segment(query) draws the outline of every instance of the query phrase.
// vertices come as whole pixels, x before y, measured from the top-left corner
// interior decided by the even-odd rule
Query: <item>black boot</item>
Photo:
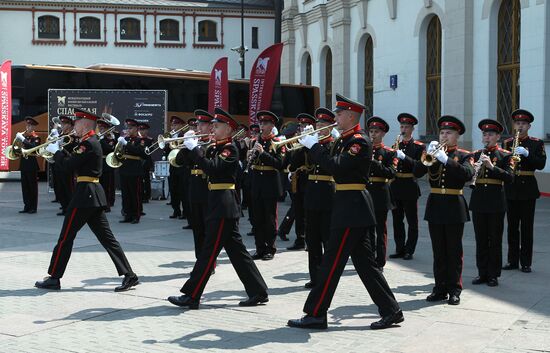
[[[320,317],[316,317],[309,315],[307,315],[299,319],[294,319],[287,321],[287,325],[291,327],[307,329],[327,329],[328,325],[327,324],[327,319],[326,314]]]
[[[239,302],[239,306],[247,307],[252,306],[258,306],[259,304],[263,304],[268,302],[269,300],[267,293],[261,293],[263,294],[256,295],[252,297],[247,300]]]
[[[133,273],[131,274],[126,274],[123,280],[121,285],[115,288],[114,292],[120,292],[129,290],[130,288],[139,284],[139,280],[137,275]]]
[[[187,295],[183,295],[179,296],[169,296],[167,300],[171,303],[177,306],[183,307],[187,307],[190,309],[198,309],[199,307],[199,301]]]
[[[59,290],[60,288],[60,281],[58,278],[54,278],[50,276],[46,277],[45,277],[43,281],[38,281],[35,283],[35,287],[44,289],[48,289]]]

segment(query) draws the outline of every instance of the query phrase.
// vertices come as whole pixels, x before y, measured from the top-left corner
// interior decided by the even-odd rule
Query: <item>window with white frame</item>
[[[128,17],[120,19],[120,40],[141,40],[141,21],[136,18]]]
[[[173,19],[163,19],[159,21],[159,41],[180,41],[180,21]]]
[[[86,16],[79,18],[78,24],[79,26],[79,39],[86,40],[101,40],[101,21],[99,18],[91,16]]]
[[[38,17],[38,24],[37,29],[38,39],[60,39],[60,21],[59,17],[51,15],[43,15]]]
[[[218,42],[217,31],[217,22],[210,20],[203,20],[198,23],[198,42]]]

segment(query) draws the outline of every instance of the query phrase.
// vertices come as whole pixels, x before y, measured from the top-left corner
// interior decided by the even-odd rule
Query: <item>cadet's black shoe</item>
[[[35,287],[45,289],[49,289],[58,290],[61,288],[60,285],[60,281],[59,279],[48,276],[49,277],[45,277],[43,281],[39,281],[35,282]]]
[[[520,268],[518,267],[520,266],[509,263],[507,263],[506,265],[501,268],[504,270],[514,270]]]
[[[404,260],[411,260],[413,259],[413,255],[409,253],[405,253],[403,257]]]
[[[55,215],[60,216],[64,216],[65,214],[65,212],[63,211],[59,212]]]
[[[327,324],[327,319],[326,314],[324,316],[318,317],[307,315],[299,319],[294,319],[287,321],[287,325],[291,327],[309,329],[327,329],[328,325]]]
[[[532,271],[530,266],[522,266],[521,271],[522,272],[527,273],[531,273]],[[29,213],[31,213],[30,210]]]
[[[290,251],[299,250],[304,250],[305,248],[305,244],[295,242],[292,246],[288,247],[287,246],[287,250],[292,250]]]
[[[451,294],[448,300],[448,304],[451,305],[459,305],[460,303],[460,297],[458,295],[454,294],[452,296]]]
[[[167,300],[171,303],[177,306],[183,307],[187,307],[190,309],[198,309],[199,307],[199,301],[187,295],[183,295],[179,296],[169,296]]]
[[[26,209],[24,209],[18,212],[19,213],[26,213],[30,212]]]
[[[182,229],[192,229],[192,226],[188,224],[188,225],[182,227]]]
[[[312,289],[315,285],[316,284],[311,281],[310,281],[308,282],[303,286],[307,289]]]
[[[268,261],[273,259],[274,258],[274,254],[270,253],[267,253],[263,255],[262,258],[263,261]]]
[[[394,259],[398,258],[402,258],[404,257],[404,253],[393,253],[395,254],[391,254],[390,253],[389,258]]]
[[[438,293],[433,292],[425,299],[429,302],[431,302],[442,301],[447,300],[448,296],[446,293]]]
[[[140,214],[141,216],[145,216],[147,214],[145,212],[141,211]]]
[[[253,255],[252,254],[252,259],[255,260],[259,260],[263,258],[263,254],[261,254],[257,252]]]
[[[29,214],[33,214],[37,213],[37,210],[35,209],[30,210],[28,212]]]
[[[130,288],[139,284],[139,280],[137,275],[135,274],[126,274],[124,278],[121,285],[115,288],[114,292],[120,292],[129,290]]]
[[[495,287],[498,286],[498,279],[496,278],[490,278],[489,280],[488,278],[487,285],[491,287]]]
[[[55,203],[60,202],[56,199],[50,201],[51,203]]]
[[[176,213],[174,213],[168,217],[171,219],[179,218],[180,216],[180,214]]]
[[[399,311],[390,315],[383,317],[379,321],[371,323],[370,328],[374,330],[383,329],[391,327],[392,325],[400,323],[404,321],[404,317],[402,312],[400,309]]]
[[[178,219],[182,220],[187,218],[186,217],[185,215],[181,215],[177,217],[179,218]]]
[[[133,219],[131,218],[125,218],[121,220],[120,219],[119,223],[128,223],[132,222]]]
[[[131,220],[130,223],[133,224],[138,224],[140,222],[139,218],[135,218]]]
[[[472,280],[472,284],[477,285],[488,282],[486,277],[482,276],[478,276]]]
[[[239,306],[246,307],[255,306],[266,303],[269,301],[268,294],[264,293],[252,297],[247,300],[239,302]]]

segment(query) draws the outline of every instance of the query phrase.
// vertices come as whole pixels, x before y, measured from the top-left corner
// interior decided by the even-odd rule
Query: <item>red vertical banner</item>
[[[228,97],[229,93],[228,82],[228,57],[221,57],[215,64],[212,70],[209,83],[208,106],[208,112],[213,113],[215,108],[221,108],[228,112],[229,106],[229,101]]]
[[[277,43],[264,50],[257,58],[252,67],[250,77],[249,100],[249,124],[258,124],[256,113],[261,110],[269,110],[271,106],[271,102],[274,86],[279,70],[283,47],[283,43]]]
[[[11,126],[12,108],[11,75],[11,61],[9,60],[3,63],[0,68],[0,151],[4,151],[11,142]],[[9,171],[9,159],[5,157],[4,152],[0,156],[0,171]]]

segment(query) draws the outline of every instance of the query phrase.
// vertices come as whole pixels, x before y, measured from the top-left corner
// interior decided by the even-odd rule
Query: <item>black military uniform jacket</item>
[[[31,171],[38,171],[39,169],[38,163],[36,157],[32,156],[28,156],[30,157],[20,159],[20,171],[30,172]],[[25,139],[22,143],[22,148],[29,149],[40,145],[41,141],[40,137],[33,131],[30,135],[25,135]]]
[[[184,165],[190,168],[191,175],[189,181],[189,197],[192,203],[202,203],[206,204],[208,200],[208,179],[207,175],[196,160],[192,156],[189,150],[185,148],[182,148],[176,157],[176,163],[179,165]],[[215,146],[213,145],[208,147],[199,145],[196,149],[202,150],[203,156],[206,158],[214,158],[216,150]]]
[[[237,146],[233,143],[230,138],[215,142],[217,144],[209,150],[210,157],[206,157],[204,149],[198,148],[193,149],[190,153],[191,159],[207,174],[209,186],[208,197],[208,211],[206,220],[223,219],[238,219],[241,215],[241,211],[238,196],[235,187],[237,172],[239,165],[239,158]],[[218,190],[215,190],[216,187],[222,187]]]
[[[311,167],[307,162],[307,149],[302,148],[292,151],[288,151],[285,155],[283,164],[287,167],[289,172],[291,173],[290,186],[290,192],[295,193],[305,193],[308,180],[308,174]]]
[[[82,137],[80,143],[78,144],[74,153],[67,155],[62,151],[56,152],[54,156],[55,164],[59,166],[64,172],[76,174],[79,177],[83,177],[99,178],[102,173],[102,150],[101,145],[93,130]],[[68,205],[68,209],[77,208],[84,208],[107,207],[106,197],[103,189],[99,182],[77,182],[70,204]]]
[[[515,177],[512,183],[505,185],[506,198],[509,200],[530,200],[540,198],[540,193],[537,181],[534,175],[534,171],[544,169],[546,162],[546,155],[543,141],[537,138],[529,137],[520,140],[518,145],[526,148],[529,152],[529,156],[521,156],[521,161],[515,165]],[[513,143],[513,137],[505,141],[503,145],[504,149],[509,150],[513,153],[511,150]]]
[[[280,170],[283,169],[283,160],[286,150],[284,146],[275,151],[270,150],[272,141],[280,141],[272,134],[265,139],[265,140],[260,136],[256,142],[259,143],[263,146],[264,151],[255,158],[253,158],[250,168],[252,171],[252,186],[251,193],[253,197],[268,198],[277,198],[282,196],[283,190],[280,174]],[[272,170],[261,170],[266,167]]]
[[[407,156],[402,160],[398,159],[395,178],[390,185],[392,196],[394,200],[417,200],[421,194],[417,181],[413,174],[414,165],[421,163],[420,160],[425,148],[424,144],[411,138],[409,141],[401,141],[399,144],[399,149]]]
[[[79,138],[74,135],[68,134],[62,134],[59,136],[69,136],[73,139],[72,140],[71,142],[63,146],[61,150],[66,155],[70,155],[75,151],[75,147],[79,146],[78,145],[78,139]],[[70,173],[60,168],[60,166],[54,164],[54,168],[58,171],[62,173]]]
[[[189,168],[185,165],[181,167],[175,167],[171,165],[169,167],[169,174],[170,176],[177,175],[182,175],[185,177],[187,176],[189,172]],[[170,146],[170,144],[166,144],[164,150],[165,155],[167,158],[172,149]],[[184,135],[185,134],[180,132],[176,137],[183,137]]]
[[[478,150],[474,152],[474,162],[478,161],[482,152],[489,156],[494,166],[493,171],[482,165],[478,172],[475,186],[472,192],[470,200],[469,207],[472,212],[495,213],[502,213],[506,211],[506,199],[503,185],[513,182],[513,173],[514,163],[510,152],[496,146],[486,150]]]
[[[466,182],[470,181],[473,175],[473,155],[468,151],[454,147],[447,150],[448,160],[446,165],[441,164],[437,159],[432,166],[427,167],[420,163],[414,169],[414,173],[416,177],[420,177],[427,173],[430,186],[434,189],[447,190],[446,192],[451,192],[454,190],[462,190]],[[425,215],[424,219],[435,224],[453,224],[464,223],[470,220],[467,203],[463,195],[453,195],[449,193],[444,194],[430,193],[427,202]]]
[[[149,155],[145,154],[146,156],[143,165],[145,171],[149,171],[153,168],[153,164],[152,155]],[[140,142],[144,149],[151,146],[153,144],[153,140],[152,138],[147,136],[148,137],[142,137]]]
[[[131,157],[123,159],[122,165],[119,169],[120,175],[137,176],[144,176],[144,161],[147,157],[145,150],[145,146],[142,142],[142,138],[138,136],[128,136],[124,138],[129,142],[124,146],[124,154]]]
[[[114,147],[116,146],[117,140],[113,139],[106,135],[101,139],[99,140],[101,145],[103,156],[103,174],[109,173],[113,173],[114,172],[113,168],[109,167],[106,162],[106,156],[110,153],[114,151]]]
[[[367,185],[369,173],[372,160],[372,144],[368,135],[357,125],[344,133],[335,141],[331,151],[319,143],[314,145],[309,152],[314,163],[319,164],[321,169],[332,175],[337,184],[358,184]],[[374,207],[370,193],[366,190],[337,191],[334,196],[333,209],[331,217],[331,228],[366,227],[375,225]]]
[[[369,176],[369,181],[367,185],[367,189],[372,197],[376,211],[387,211],[392,209],[395,207],[393,203],[388,182],[395,177],[395,168],[397,165],[397,161],[395,157],[395,151],[382,143],[373,147],[373,153]]]

